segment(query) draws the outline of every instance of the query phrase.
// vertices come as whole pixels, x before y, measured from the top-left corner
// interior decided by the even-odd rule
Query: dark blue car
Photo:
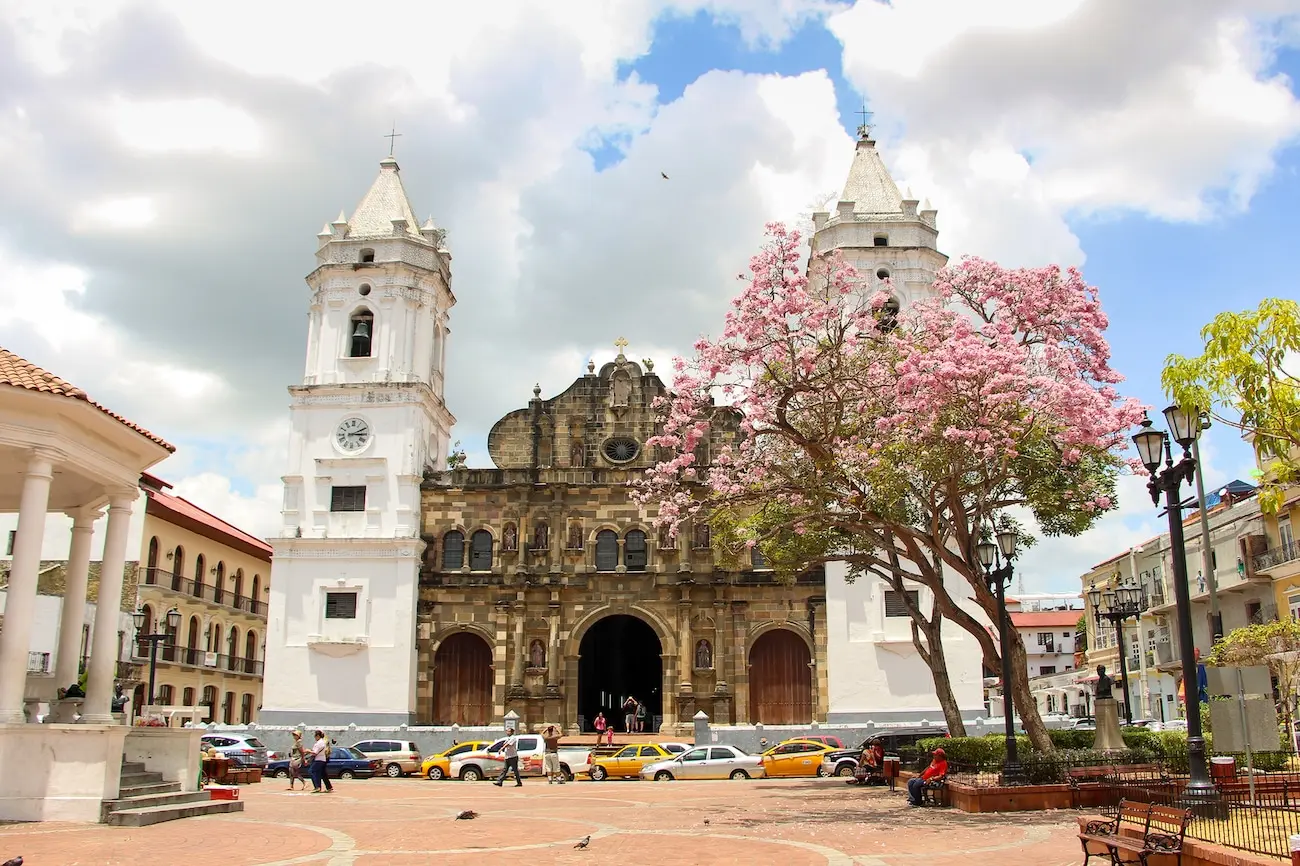
[[[332,779],[368,778],[377,774],[382,766],[382,760],[366,758],[361,752],[351,748],[337,746],[332,749],[330,758],[326,766],[328,775]],[[288,759],[269,761],[264,772],[279,778],[287,778],[289,774]],[[302,772],[304,778],[308,777],[308,767],[304,766]]]

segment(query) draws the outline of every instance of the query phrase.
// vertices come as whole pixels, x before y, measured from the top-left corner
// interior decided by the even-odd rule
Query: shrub
[[[1054,754],[1031,752],[1022,756],[1021,763],[1029,784],[1061,784],[1068,781],[1068,769],[1076,767],[1151,763],[1155,757],[1150,751],[1129,749],[1131,750],[1109,752],[1090,749],[1059,749]]]
[[[1095,739],[1095,731],[1067,729],[1069,730],[1049,730],[1049,737],[1056,748],[1070,750],[1091,749]]]

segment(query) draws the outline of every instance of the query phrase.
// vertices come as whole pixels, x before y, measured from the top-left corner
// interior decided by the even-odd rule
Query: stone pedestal
[[[1102,698],[1094,701],[1096,726],[1096,733],[1093,748],[1097,750],[1110,751],[1122,750],[1126,748],[1124,743],[1120,726],[1117,702],[1112,698]]]

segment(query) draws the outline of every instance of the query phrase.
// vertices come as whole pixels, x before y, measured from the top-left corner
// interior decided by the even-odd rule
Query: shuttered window
[[[326,597],[326,605],[325,618],[330,619],[355,619],[357,607],[357,592],[327,592]]]
[[[885,593],[885,617],[909,617],[908,610],[905,601],[900,593],[888,589]],[[919,591],[912,590],[906,593],[914,605],[919,605]]]
[[[330,512],[361,512],[365,510],[366,488],[363,484],[359,486],[332,486],[331,491]]]

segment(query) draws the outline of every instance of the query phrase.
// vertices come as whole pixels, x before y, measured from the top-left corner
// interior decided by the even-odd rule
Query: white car
[[[1162,722],[1163,730],[1168,731],[1180,731],[1186,733],[1189,725],[1185,719],[1172,719]]]
[[[450,761],[448,777],[468,781],[477,781],[490,777],[498,776],[504,766],[504,759],[499,753],[506,739],[502,737],[484,749],[464,753],[456,756]],[[537,777],[542,775],[544,745],[540,734],[523,734],[518,737],[517,744],[520,775]],[[560,747],[559,753],[561,768],[566,778],[571,781],[575,775],[589,771],[591,750],[587,748]]]
[[[720,745],[711,745],[691,749],[671,759],[646,765],[640,770],[640,776],[643,780],[666,781],[677,779],[723,779],[742,780],[754,778],[761,778],[765,775],[760,756],[751,755],[736,747]]]

